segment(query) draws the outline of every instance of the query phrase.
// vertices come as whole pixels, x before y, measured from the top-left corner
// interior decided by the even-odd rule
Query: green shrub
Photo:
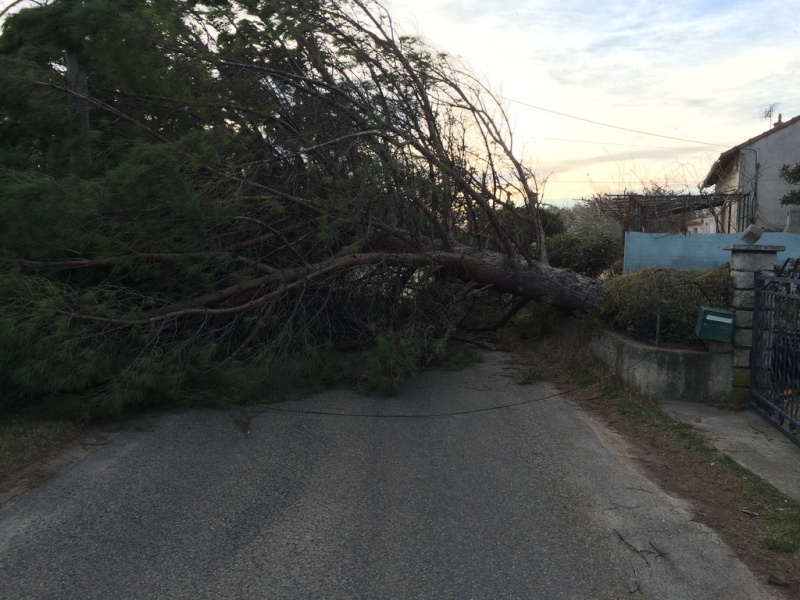
[[[597,277],[604,271],[612,266],[623,254],[622,246],[618,241],[607,235],[586,235],[571,233],[561,233],[546,239],[549,260],[551,265],[591,277]]]
[[[661,341],[675,343],[693,343],[698,341],[693,333],[700,305],[727,309],[730,295],[730,282],[729,267],[726,265],[713,270],[684,270],[673,268],[644,268],[609,281],[601,310],[602,319],[615,329],[640,340],[656,340],[658,317],[660,311],[660,328],[659,337]]]

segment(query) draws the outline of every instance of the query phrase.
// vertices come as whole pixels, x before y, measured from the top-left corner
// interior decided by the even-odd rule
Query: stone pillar
[[[800,206],[789,206],[788,208],[787,223],[784,230],[784,233],[800,233]]]
[[[754,293],[756,275],[772,276],[777,262],[777,253],[786,249],[782,246],[752,245],[734,245],[723,248],[731,252],[731,262],[732,294],[729,308],[735,312],[734,352],[733,357],[733,377],[731,397],[732,404],[744,407],[748,402],[750,382],[750,352],[753,342],[753,315]]]

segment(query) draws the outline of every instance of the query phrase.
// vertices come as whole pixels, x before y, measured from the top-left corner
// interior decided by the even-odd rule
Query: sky
[[[395,25],[406,34],[418,34],[437,48],[462,59],[506,100],[513,119],[515,147],[543,184],[543,201],[559,205],[594,194],[641,190],[644,181],[694,193],[720,153],[771,128],[764,113],[774,104],[773,124],[781,113],[785,121],[800,114],[800,3],[796,0],[603,0],[389,0]]]
[[[651,182],[680,191],[695,191],[720,153],[771,128],[765,111],[774,105],[773,123],[781,113],[784,121],[800,114],[800,0],[379,0],[390,7],[396,27],[404,33],[419,35],[438,49],[461,58],[505,100],[512,116],[515,150],[535,172],[544,201],[559,205],[596,194],[640,190]],[[10,5],[14,0],[0,0],[0,9]]]

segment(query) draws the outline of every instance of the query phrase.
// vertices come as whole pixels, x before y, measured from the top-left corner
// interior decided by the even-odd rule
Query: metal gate
[[[753,318],[753,344],[751,350],[750,407],[772,423],[800,446],[800,259],[788,259],[776,276],[760,278],[756,281]]]

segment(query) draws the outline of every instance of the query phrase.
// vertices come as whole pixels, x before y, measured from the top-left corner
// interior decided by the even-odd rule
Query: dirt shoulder
[[[0,425],[0,510],[11,505],[29,491],[52,478],[63,468],[86,455],[93,446],[105,443],[114,430],[112,426],[82,426],[61,422],[45,422],[14,418]]]

